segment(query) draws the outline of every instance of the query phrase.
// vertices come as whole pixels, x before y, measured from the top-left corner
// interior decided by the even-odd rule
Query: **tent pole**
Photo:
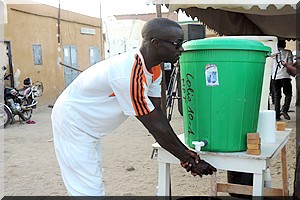
[[[156,4],[156,17],[162,17],[161,8],[161,4]]]

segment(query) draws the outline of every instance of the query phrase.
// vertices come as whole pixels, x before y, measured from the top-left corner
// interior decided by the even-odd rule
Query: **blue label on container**
[[[219,86],[218,73],[217,66],[214,64],[207,64],[205,67],[205,72],[206,86]]]

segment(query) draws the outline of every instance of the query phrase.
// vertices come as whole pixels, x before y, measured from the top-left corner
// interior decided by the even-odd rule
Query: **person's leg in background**
[[[274,89],[272,76],[270,80],[269,94],[271,98],[271,104],[274,104],[275,102],[275,98]]]
[[[292,88],[291,79],[287,78],[283,79],[281,79],[282,86],[283,88],[283,92],[285,96],[284,105],[283,104],[281,114],[283,115],[285,119],[290,120],[290,116],[288,114],[288,110],[289,110],[292,98]]]
[[[277,120],[281,120],[280,115],[281,117],[281,107],[280,103],[281,99],[281,89],[282,85],[280,80],[274,80],[272,81],[273,85],[274,94],[275,100],[274,98],[275,102],[274,101],[275,105],[276,119]]]

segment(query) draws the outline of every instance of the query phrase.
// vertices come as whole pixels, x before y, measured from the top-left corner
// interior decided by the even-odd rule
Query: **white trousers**
[[[95,142],[89,145],[83,146],[67,140],[60,136],[57,130],[53,130],[54,132],[54,144],[56,155],[60,169],[62,178],[68,192],[69,196],[104,196],[105,194],[102,175],[101,143],[99,142]]]

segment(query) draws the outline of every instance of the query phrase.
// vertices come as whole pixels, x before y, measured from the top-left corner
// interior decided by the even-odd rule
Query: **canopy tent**
[[[228,1],[236,4],[224,4],[226,1],[221,4],[207,4],[207,1],[199,0],[169,0],[168,5],[170,12],[182,10],[189,16],[194,18],[196,17],[211,29],[213,29],[221,35],[226,35],[230,36],[235,35],[260,35],[258,36],[267,35],[276,36],[280,38],[288,40],[292,39],[296,40],[296,4],[298,1],[277,0],[277,1],[260,0],[258,4],[253,4],[258,2],[251,0],[248,5],[242,0],[234,0]],[[180,1],[180,5],[176,3]]]

